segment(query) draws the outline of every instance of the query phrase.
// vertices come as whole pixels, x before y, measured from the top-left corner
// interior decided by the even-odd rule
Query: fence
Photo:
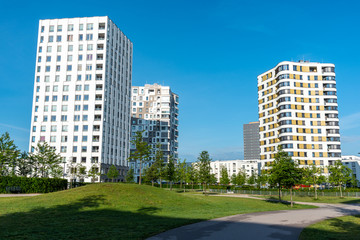
[[[230,190],[230,192],[237,194],[259,195],[273,196],[277,196],[278,195],[278,191],[256,190]],[[314,191],[303,192],[297,191],[293,191],[293,196],[306,197],[314,197],[315,194]],[[318,191],[317,193],[319,197],[323,196],[330,197],[340,197],[340,192],[328,192]],[[360,197],[360,192],[343,192],[343,196],[346,197]],[[229,191],[224,189],[211,189],[208,191],[212,192],[217,193],[228,193]],[[282,196],[289,196],[291,192],[287,191],[282,191]]]

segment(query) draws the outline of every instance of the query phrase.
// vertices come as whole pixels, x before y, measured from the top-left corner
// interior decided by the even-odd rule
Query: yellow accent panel
[[[320,165],[320,160],[315,160],[315,165]]]
[[[309,66],[303,66],[302,68],[303,72],[309,72],[310,70],[309,71]]]

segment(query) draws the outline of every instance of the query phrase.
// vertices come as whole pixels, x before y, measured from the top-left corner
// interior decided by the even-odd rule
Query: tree
[[[19,156],[20,152],[17,148],[18,147],[14,144],[14,140],[11,140],[10,136],[8,132],[6,132],[0,136],[0,176],[3,176],[9,174],[9,167],[12,167],[12,171],[13,175],[15,172],[15,168],[14,164]]]
[[[267,183],[268,179],[268,176],[264,170],[262,173],[257,176],[256,181],[257,187],[259,188]]]
[[[87,173],[87,177],[91,178],[91,182],[94,183],[95,183],[96,178],[102,174],[99,171],[99,166],[97,164],[93,164],[90,168]]]
[[[115,181],[113,180],[119,176],[119,172],[116,167],[115,165],[111,165],[108,171],[107,176],[110,180],[111,178],[113,183]]]
[[[178,179],[180,182],[180,188],[182,188],[182,184],[186,182],[186,170],[187,172],[186,163],[186,159],[184,159],[182,163],[180,159],[179,158],[179,163],[177,165],[176,170]]]
[[[329,181],[336,186],[338,186],[340,190],[340,195],[341,199],[343,197],[342,192],[342,185],[344,184],[351,179],[351,171],[348,167],[343,165],[340,160],[336,160],[338,161],[335,161],[334,165],[330,166],[329,169],[330,174],[329,177]]]
[[[172,190],[172,183],[176,178],[175,164],[175,160],[173,156],[171,156],[170,155],[169,160],[165,168],[165,174],[166,178],[170,183],[170,190]]]
[[[79,163],[76,165],[77,169],[77,173],[76,175],[80,180],[81,183],[87,175],[86,168],[86,166],[85,166],[80,163]]]
[[[32,173],[33,176],[46,177],[51,177],[58,178],[62,177],[63,169],[60,164],[62,163],[62,159],[60,155],[61,154],[56,153],[54,148],[50,147],[46,142],[41,143],[39,142],[35,148],[35,153],[31,153],[29,156],[33,166]]]
[[[150,161],[150,147],[147,142],[143,141],[143,139],[142,135],[144,131],[138,131],[140,132],[136,132],[135,138],[132,140],[131,141],[131,142],[135,147],[136,150],[130,153],[129,161],[134,161],[136,164],[138,161],[139,165],[139,171],[140,169],[139,178],[139,183],[141,186],[142,171],[142,167],[143,163]]]
[[[322,184],[320,183],[324,182],[324,176],[321,175],[322,169],[323,168],[317,167],[314,165],[312,165],[303,169],[303,179],[304,183],[313,185],[314,187],[314,198],[317,199],[318,199],[317,192],[317,184]]]
[[[156,165],[157,164],[152,164],[150,167],[145,170],[145,177],[144,175],[145,180],[151,182],[152,184],[152,186],[154,186],[154,182],[158,179],[158,169]]]
[[[187,164],[186,178],[187,180],[186,181],[192,185],[192,189],[194,189],[194,183],[196,183],[198,179],[198,173],[197,168],[195,168],[194,164],[189,164],[188,166]]]
[[[126,175],[125,181],[129,183],[133,183],[134,181],[134,172],[133,168],[130,168]]]
[[[250,185],[254,185],[256,182],[256,177],[255,173],[251,173],[253,174],[247,179],[247,183]]]
[[[234,172],[231,176],[230,180],[231,184],[236,185],[237,185],[237,182],[236,175]]]
[[[210,172],[211,168],[210,165],[211,159],[208,152],[206,151],[202,151],[199,156],[198,159],[197,165],[199,170],[199,180],[203,185],[203,190],[205,194],[206,192],[206,188],[207,184],[211,181],[211,176]]]
[[[247,179],[247,176],[244,170],[243,169],[239,169],[239,172],[237,174],[235,179],[236,185],[240,185],[240,186],[245,184]]]
[[[157,167],[157,177],[159,180],[160,184],[160,188],[162,188],[162,180],[165,176],[165,166],[163,152],[161,149],[161,145],[159,144],[157,144],[156,149],[155,160],[155,164],[154,162],[156,169]]]
[[[278,150],[275,156],[274,160],[271,165],[269,181],[273,184],[277,184],[279,191],[279,199],[281,202],[281,190],[282,186],[290,188],[291,198],[292,199],[292,187],[296,184],[298,184],[301,179],[301,174],[299,169],[297,165],[287,153],[283,151],[279,144]],[[291,202],[292,205],[292,200]]]
[[[225,185],[229,185],[230,181],[227,168],[223,166],[221,166],[220,173],[220,184]]]
[[[19,176],[26,177],[30,175],[31,173],[31,168],[32,164],[28,156],[28,153],[25,151],[23,151],[20,155],[17,162],[17,175]]]

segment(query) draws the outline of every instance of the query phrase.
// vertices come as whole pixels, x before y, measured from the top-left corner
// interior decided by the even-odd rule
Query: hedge
[[[20,187],[20,193],[45,193],[63,190],[67,189],[67,180],[63,179],[53,178],[32,178],[20,177],[0,176],[0,193],[8,193],[10,188]]]

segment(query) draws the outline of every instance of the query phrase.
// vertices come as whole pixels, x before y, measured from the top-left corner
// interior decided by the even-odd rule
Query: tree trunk
[[[317,185],[315,183],[315,199],[317,200],[318,199],[317,194]]]
[[[342,191],[342,187],[340,182],[340,197],[343,198]]]
[[[142,175],[141,176],[142,172],[141,169],[142,171],[141,166],[142,165],[140,161],[140,168],[139,166],[140,171],[139,178],[139,185],[141,185],[141,177]]]
[[[291,186],[290,191],[291,205],[291,209],[293,206],[293,199],[292,192],[292,188]]]
[[[170,192],[172,189],[172,181],[170,181]]]
[[[281,201],[281,184],[279,184],[279,201]]]
[[[162,179],[160,177],[160,188],[162,188]]]
[[[194,183],[192,181],[192,191],[194,188]]]
[[[182,180],[180,180],[180,190],[182,187]]]
[[[152,187],[154,187],[154,181],[152,179]]]

